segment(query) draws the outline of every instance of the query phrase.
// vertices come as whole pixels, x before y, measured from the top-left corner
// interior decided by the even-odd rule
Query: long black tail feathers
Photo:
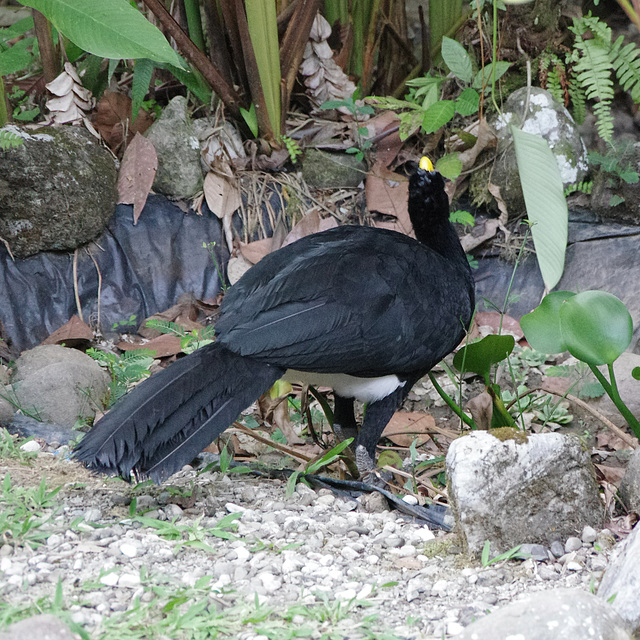
[[[271,387],[274,382],[283,375],[285,370],[234,354],[219,344],[213,343],[176,362],[137,386],[117,403],[85,436],[75,449],[74,456],[92,469],[105,474],[118,475],[129,482],[132,472],[137,479],[149,477],[155,482],[160,483],[185,465],[232,424],[242,411]]]

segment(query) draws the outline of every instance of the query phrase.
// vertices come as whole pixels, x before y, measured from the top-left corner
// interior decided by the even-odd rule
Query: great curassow
[[[139,384],[98,421],[77,446],[74,456],[93,470],[129,479],[149,477],[160,483],[190,461],[234,422],[241,412],[281,378],[334,388],[335,401],[334,424],[343,437],[352,437],[359,472],[368,473],[374,468],[375,449],[383,430],[416,381],[460,343],[471,320],[474,307],[474,287],[468,261],[449,219],[449,205],[442,177],[424,157],[409,179],[408,210],[417,240],[397,232],[370,227],[342,226],[303,238],[264,257],[225,293],[214,341]],[[367,403],[362,425],[358,427],[354,414],[354,399]]]

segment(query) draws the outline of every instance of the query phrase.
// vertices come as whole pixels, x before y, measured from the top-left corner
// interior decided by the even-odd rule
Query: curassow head
[[[449,221],[449,200],[444,188],[444,180],[440,173],[436,171],[430,159],[425,156],[421,158],[418,166],[411,174],[409,182],[409,195],[408,206],[410,216],[415,227],[417,221],[413,218],[419,218],[426,223],[432,224],[437,221]]]

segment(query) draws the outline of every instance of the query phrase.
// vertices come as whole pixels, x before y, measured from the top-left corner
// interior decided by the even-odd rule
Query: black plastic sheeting
[[[137,224],[133,225],[131,205],[119,205],[104,234],[94,243],[78,251],[77,278],[79,296],[85,322],[95,326],[98,310],[98,268],[102,277],[100,301],[100,319],[103,332],[113,331],[113,325],[136,317],[130,325],[120,324],[117,331],[135,330],[142,320],[173,305],[181,294],[191,292],[199,299],[214,299],[221,289],[218,273],[207,249],[202,243],[216,242],[215,253],[219,264],[223,269],[229,259],[220,219],[208,212],[201,216],[191,212],[187,214],[162,196],[151,195]],[[37,345],[51,333],[67,322],[77,311],[74,294],[73,253],[59,252],[45,252],[28,258],[13,261],[0,243],[0,319],[13,352],[19,352]]]
[[[118,332],[135,331],[142,320],[173,305],[184,292],[201,299],[213,299],[221,290],[218,273],[204,243],[216,242],[215,252],[220,269],[226,270],[228,254],[220,220],[205,208],[206,214],[185,213],[165,198],[151,195],[136,227],[132,223],[132,206],[119,205],[105,233],[85,250],[78,251],[78,288],[85,321],[95,327],[98,307],[98,271],[88,252],[95,258],[102,277],[101,308],[101,329],[108,334],[118,322]],[[14,353],[34,347],[77,313],[73,285],[73,253],[44,253],[14,262],[0,242],[0,317]],[[640,228],[617,224],[595,224],[573,219],[569,225],[569,243],[564,275],[557,288],[571,290],[602,289],[621,297],[634,317],[635,342],[640,336]],[[494,305],[517,318],[535,308],[542,298],[544,287],[536,260],[531,256],[517,267],[508,304],[503,308],[514,266],[489,252],[479,254],[479,267],[474,273],[479,308],[493,309]],[[280,199],[270,191],[271,208],[277,211]],[[263,206],[263,226],[268,230],[270,226]],[[131,316],[136,316],[131,325],[126,324]]]

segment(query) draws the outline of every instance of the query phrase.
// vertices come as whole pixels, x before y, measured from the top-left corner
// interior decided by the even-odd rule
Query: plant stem
[[[621,398],[619,394],[612,363],[608,365],[608,369],[611,381],[610,383],[596,366],[589,364],[590,368],[624,418],[636,437],[640,439],[640,423],[636,417],[630,411]]]
[[[200,6],[198,0],[184,0],[184,5],[188,28],[190,38],[201,51],[205,51],[205,44],[200,11]]]
[[[9,121],[9,112],[7,107],[7,103],[2,75],[0,75],[0,127],[4,127]]]
[[[445,402],[460,419],[473,429],[477,429],[477,426],[471,417],[465,414],[460,407],[455,402],[442,388],[438,383],[433,373],[430,371],[428,375],[435,389]]]

